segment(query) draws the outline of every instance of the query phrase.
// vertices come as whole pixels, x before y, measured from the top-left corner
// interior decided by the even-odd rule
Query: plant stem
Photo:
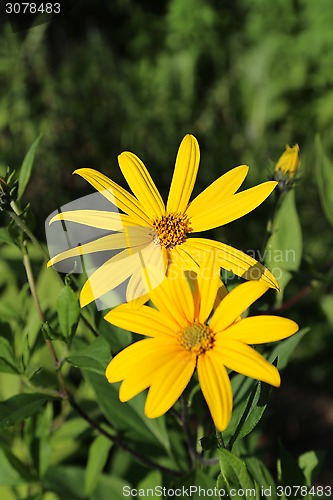
[[[182,414],[181,419],[183,427],[186,440],[187,447],[188,453],[190,459],[191,469],[194,471],[196,462],[196,451],[193,445],[193,437],[191,433],[189,423],[188,406],[188,402],[187,398],[183,392],[181,399],[182,403]]]
[[[222,433],[215,427],[215,431],[218,444],[219,447],[221,448],[225,448],[225,444],[224,442]]]
[[[129,446],[123,439],[116,435],[113,435],[104,429],[98,422],[93,419],[84,411],[82,407],[77,404],[71,395],[69,395],[69,402],[73,409],[83,418],[94,428],[101,434],[118,446],[129,453],[140,462],[144,465],[151,469],[157,469],[168,474],[169,475],[175,477],[182,477],[184,474],[181,472],[177,471],[156,463],[151,460]]]
[[[33,275],[27,247],[27,242],[28,241],[24,240],[22,245],[23,261],[29,285],[35,306],[41,323],[45,323],[45,318],[42,310],[40,304],[39,298],[37,293],[36,284]],[[67,397],[67,392],[62,374],[60,370],[60,364],[57,357],[54,347],[52,343],[49,339],[46,339],[46,343],[55,368],[57,380],[58,380],[59,386],[63,395]]]

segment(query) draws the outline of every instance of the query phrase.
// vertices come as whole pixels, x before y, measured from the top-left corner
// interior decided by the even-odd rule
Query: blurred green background
[[[329,158],[333,158],[333,4],[331,0],[275,0],[234,0],[172,0],[161,2],[150,0],[111,0],[97,3],[82,0],[69,13],[29,30],[15,33],[3,15],[0,36],[0,174],[9,165],[11,169],[18,169],[27,150],[39,134],[43,134],[37,153],[33,175],[25,195],[25,201],[30,202],[36,218],[36,235],[44,241],[44,219],[59,206],[92,191],[81,178],[71,175],[76,168],[89,167],[98,169],[126,187],[117,165],[117,155],[124,150],[133,151],[144,161],[165,198],[178,146],[185,133],[194,133],[201,147],[201,168],[195,190],[196,194],[230,167],[245,163],[251,168],[244,186],[249,187],[272,177],[274,165],[287,144],[300,144],[301,172],[296,187],[296,200],[303,233],[303,259],[301,267],[285,294],[286,301],[314,279],[316,285],[285,315],[312,329],[300,345],[284,375],[282,390],[274,392],[272,415],[266,418],[267,431],[276,430],[292,452],[299,453],[310,449],[329,448],[328,458],[332,459],[333,435],[332,355],[333,351],[333,280],[331,263],[333,243],[332,229],[322,210],[316,179],[317,154],[315,148],[315,136],[319,133]],[[262,247],[268,216],[267,203],[241,220],[211,234],[245,251]],[[322,478],[333,483],[333,475],[327,465]]]

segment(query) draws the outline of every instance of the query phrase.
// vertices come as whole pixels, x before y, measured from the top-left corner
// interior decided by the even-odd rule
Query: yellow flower
[[[294,181],[300,166],[299,150],[299,146],[297,144],[292,147],[286,144],[286,149],[279,159],[275,166],[274,173],[274,177],[279,183],[279,187],[282,189],[286,187],[290,187]]]
[[[186,270],[197,270],[207,253],[213,246],[217,251],[217,257],[221,267],[247,279],[259,279],[271,287],[278,289],[278,285],[273,275],[254,259],[240,251],[223,243],[201,238],[188,238],[189,234],[208,230],[226,224],[247,214],[263,202],[275,188],[277,182],[269,181],[236,194],[247,174],[249,168],[244,165],[235,168],[221,176],[192,201],[190,199],[197,175],[200,154],[197,140],[191,135],[186,135],[179,148],[166,207],[147,169],[137,156],[129,152],[124,152],[118,157],[120,168],[134,196],[104,175],[95,170],[87,168],[74,171],[84,178],[106,198],[124,213],[98,210],[78,210],[63,212],[54,217],[50,222],[66,220],[106,230],[118,232],[60,253],[52,258],[48,264],[50,266],[70,257],[109,250],[123,250],[98,268],[89,278],[82,289],[80,297],[81,306],[87,305],[130,278],[127,287],[127,301],[147,294],[155,277],[155,286],[161,281],[161,277]],[[151,272],[147,275],[148,267]]]
[[[125,402],[149,387],[145,408],[146,417],[153,418],[161,416],[176,402],[186,387],[196,368],[200,385],[216,427],[221,431],[227,427],[232,413],[232,391],[226,367],[242,374],[275,386],[281,385],[278,370],[248,344],[260,344],[279,340],[294,334],[298,329],[297,324],[289,319],[273,316],[260,316],[241,319],[240,315],[269,288],[262,282],[252,281],[241,284],[228,293],[221,283],[219,275],[219,265],[212,251],[198,272],[193,295],[188,281],[183,277],[174,280],[167,278],[149,294],[156,309],[145,305],[134,311],[128,303],[115,308],[106,315],[105,319],[114,325],[150,337],[139,341],[126,348],[112,359],[106,370],[106,377],[110,383],[122,381],[119,393],[120,400]]]

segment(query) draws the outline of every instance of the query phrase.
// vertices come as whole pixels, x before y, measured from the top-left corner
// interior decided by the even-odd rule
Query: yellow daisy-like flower
[[[242,374],[275,386],[281,385],[278,370],[248,344],[259,344],[283,339],[295,333],[298,329],[297,324],[289,319],[273,316],[260,316],[241,319],[240,315],[269,288],[262,282],[252,281],[241,284],[228,293],[222,284],[222,295],[219,273],[219,264],[212,252],[198,273],[193,295],[190,286],[184,277],[173,280],[167,278],[149,295],[156,308],[143,306],[137,310],[132,310],[129,304],[120,305],[106,315],[105,319],[116,326],[150,337],[137,342],[126,348],[112,359],[106,370],[107,379],[111,383],[122,381],[119,393],[120,400],[125,402],[149,387],[145,408],[146,417],[153,418],[161,416],[172,407],[186,387],[196,368],[200,385],[216,427],[221,431],[227,427],[232,413],[232,391],[226,367]]]
[[[81,306],[85,306],[130,278],[127,288],[127,301],[146,294],[152,286],[148,282],[145,268],[160,269],[163,277],[174,269],[178,272],[182,270],[196,270],[212,247],[216,249],[220,266],[247,279],[259,279],[271,287],[278,289],[278,285],[273,275],[263,266],[251,257],[236,249],[225,244],[202,238],[188,238],[189,234],[207,230],[226,224],[247,214],[263,202],[275,188],[277,182],[269,181],[236,194],[247,174],[249,168],[244,165],[235,168],[220,177],[193,200],[189,202],[197,175],[200,155],[197,140],[191,135],[186,135],[179,148],[166,207],[148,171],[140,159],[132,153],[124,152],[118,157],[120,168],[134,196],[104,175],[95,170],[86,168],[74,171],[84,178],[106,198],[124,213],[118,213],[99,210],[77,210],[60,213],[50,221],[70,221],[98,228],[117,232],[63,252],[53,257],[49,262],[49,266],[71,257],[110,250],[122,250],[98,268],[89,278],[82,289],[80,297]],[[160,282],[158,277],[154,286]]]

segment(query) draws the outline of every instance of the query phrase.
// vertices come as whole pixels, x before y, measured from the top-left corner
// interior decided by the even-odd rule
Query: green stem
[[[265,250],[269,239],[272,233],[271,228],[272,230],[272,226],[278,207],[279,207],[282,194],[280,191],[275,191],[275,195],[274,202],[272,206],[270,215],[267,221],[266,230],[265,236],[264,239],[261,250],[261,255],[264,256],[265,254]]]
[[[219,447],[221,448],[225,448],[225,445],[222,433],[215,427],[215,431],[218,444]]]
[[[22,245],[23,261],[29,285],[35,306],[41,323],[45,323],[45,318],[42,310],[40,304],[35,281],[33,275],[27,247],[27,242],[28,241],[24,240]],[[62,393],[66,397],[67,392],[62,374],[60,370],[60,364],[57,357],[53,344],[50,340],[46,339],[46,343],[56,371],[56,376]]]
[[[117,446],[123,449],[129,453],[140,462],[144,465],[151,469],[157,469],[171,476],[176,477],[182,477],[184,474],[181,472],[177,471],[156,463],[151,460],[137,451],[131,448],[123,439],[116,435],[113,435],[106,430],[96,421],[89,416],[75,401],[71,395],[69,397],[69,402],[73,409],[78,413],[94,428]]]
[[[190,459],[191,469],[194,470],[196,462],[196,451],[193,445],[193,437],[191,433],[189,424],[188,405],[188,400],[183,392],[181,399],[182,405],[182,414],[181,419],[183,427],[186,440],[187,447],[188,453]]]

